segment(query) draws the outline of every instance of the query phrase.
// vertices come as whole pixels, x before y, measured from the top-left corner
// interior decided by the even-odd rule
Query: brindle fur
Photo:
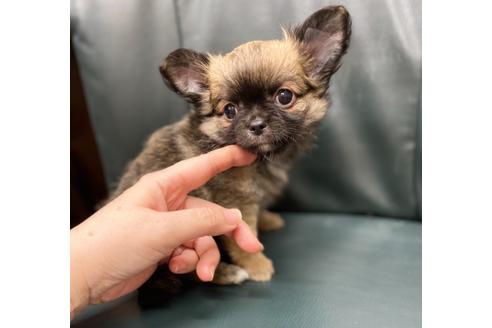
[[[165,168],[177,162],[229,144],[237,144],[258,154],[258,160],[249,167],[235,168],[218,175],[203,187],[193,192],[194,196],[200,197],[229,208],[239,208],[245,220],[256,234],[258,228],[269,230],[282,227],[283,223],[281,217],[266,210],[281,193],[288,180],[287,173],[294,159],[312,144],[316,127],[324,116],[329,105],[326,95],[330,78],[340,65],[340,59],[347,49],[350,35],[350,19],[347,11],[342,6],[332,6],[320,10],[312,15],[301,25],[285,33],[284,40],[255,41],[244,44],[225,55],[205,55],[186,49],[177,49],[166,58],[160,70],[167,85],[190,102],[195,109],[179,122],[162,128],[152,134],[141,153],[130,163],[112,197],[117,196],[147,173]],[[239,283],[248,278],[255,281],[266,281],[271,279],[274,269],[271,261],[262,253],[252,255],[244,252],[229,238],[222,237],[222,244],[232,263],[221,263],[215,275],[215,282],[221,284]],[[279,87],[287,87],[297,95],[297,101],[290,109],[280,109],[273,100],[275,92]],[[258,116],[268,123],[265,135],[258,137],[248,135],[248,123]],[[238,113],[234,120],[228,120],[222,113],[223,107],[228,101],[237,105]]]

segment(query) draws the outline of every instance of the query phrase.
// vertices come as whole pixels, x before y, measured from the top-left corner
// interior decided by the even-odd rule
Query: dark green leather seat
[[[420,138],[421,88],[421,5],[419,1],[317,1],[271,0],[267,1],[183,0],[140,1],[136,0],[73,0],[71,4],[71,35],[108,185],[114,185],[127,162],[138,153],[146,137],[156,128],[179,119],[188,109],[184,102],[164,87],[157,68],[163,57],[176,48],[185,47],[211,52],[225,52],[246,41],[282,37],[279,26],[299,23],[315,10],[330,4],[344,4],[352,15],[353,25],[352,43],[341,68],[332,81],[331,94],[333,104],[319,131],[318,146],[298,163],[291,174],[291,182],[284,198],[276,207],[288,217],[285,230],[262,235],[267,254],[275,261],[277,272],[271,283],[248,283],[239,287],[199,286],[159,310],[145,311],[138,307],[134,295],[113,304],[91,307],[72,323],[78,327],[152,327],[156,326],[195,327],[288,327],[419,327],[421,318],[421,144]]]
[[[75,321],[74,327],[246,327],[401,327],[419,327],[421,319],[421,226],[417,222],[347,215],[301,214],[285,214],[287,221],[285,230],[263,234],[266,253],[275,261],[277,273],[271,283],[247,283],[241,286],[228,287],[205,285],[192,289],[163,307],[152,310],[140,310],[135,296],[101,310],[94,307]]]

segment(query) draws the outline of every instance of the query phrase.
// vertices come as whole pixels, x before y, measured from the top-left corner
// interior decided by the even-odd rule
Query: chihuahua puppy
[[[183,97],[193,106],[193,110],[179,122],[159,129],[151,135],[142,152],[130,163],[113,196],[117,196],[147,173],[165,168],[179,161],[202,154],[226,145],[236,144],[258,155],[256,162],[249,167],[233,168],[217,176],[192,194],[226,207],[240,209],[244,220],[254,232],[281,228],[285,224],[279,215],[268,211],[268,207],[280,194],[287,182],[287,173],[294,159],[312,144],[316,128],[326,113],[329,104],[326,96],[330,79],[340,66],[342,56],[348,48],[351,29],[350,16],[343,6],[330,6],[317,11],[302,24],[284,32],[283,40],[254,41],[241,45],[225,55],[209,55],[186,49],[179,49],[169,54],[160,67],[160,71],[165,82],[170,88]],[[218,284],[239,284],[245,280],[270,281],[274,272],[273,262],[262,253],[254,254],[245,253],[229,237],[221,237],[221,246],[230,259],[230,263],[220,262],[213,280]]]

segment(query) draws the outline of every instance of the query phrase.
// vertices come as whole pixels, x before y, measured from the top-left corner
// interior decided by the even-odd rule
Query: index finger
[[[232,167],[244,166],[252,163],[257,156],[235,145],[230,145],[193,158],[188,159],[177,163],[163,170],[156,173],[156,179],[163,190],[175,192],[176,191],[168,188],[178,188],[182,194],[186,194],[200,187],[213,177],[218,174]]]

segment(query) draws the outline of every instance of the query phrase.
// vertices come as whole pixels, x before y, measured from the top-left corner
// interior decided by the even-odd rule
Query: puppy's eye
[[[233,104],[229,103],[224,107],[224,114],[227,118],[231,120],[235,117],[237,113],[237,109],[236,108]]]
[[[277,91],[275,98],[276,103],[282,107],[286,108],[293,104],[295,97],[294,93],[288,89],[282,88]]]

